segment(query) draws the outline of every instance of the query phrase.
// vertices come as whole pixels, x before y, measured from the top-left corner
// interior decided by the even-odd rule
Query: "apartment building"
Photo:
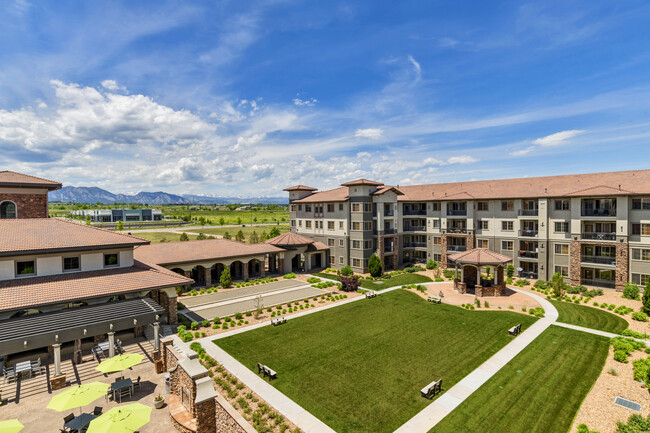
[[[407,186],[389,186],[365,179],[344,183],[340,188],[324,191],[302,185],[289,188],[291,231],[308,236],[329,246],[328,264],[336,269],[349,264],[356,272],[366,272],[369,257],[376,251],[387,269],[434,259],[444,266],[451,266],[447,259],[448,254],[474,248],[485,248],[511,257],[519,275],[532,278],[549,279],[553,273],[560,272],[572,283],[621,290],[628,280],[644,285],[650,276],[650,170],[631,171]]]

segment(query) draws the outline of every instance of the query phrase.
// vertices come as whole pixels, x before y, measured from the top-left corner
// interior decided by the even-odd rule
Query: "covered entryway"
[[[504,294],[506,287],[504,277],[504,268],[506,264],[512,262],[512,258],[496,253],[487,249],[479,248],[467,251],[458,253],[448,256],[448,259],[455,263],[456,275],[454,282],[454,289],[461,293],[473,292],[477,296],[500,296]]]

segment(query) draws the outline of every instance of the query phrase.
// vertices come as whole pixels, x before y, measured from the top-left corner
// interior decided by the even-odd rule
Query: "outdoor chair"
[[[75,418],[75,417],[74,413],[72,413],[63,418],[64,425],[65,424],[69,422]]]
[[[124,388],[118,391],[119,398],[120,404],[121,402],[123,397],[124,397],[128,396],[130,400],[131,396],[131,388],[127,387],[128,388]]]
[[[14,381],[16,377],[15,370],[14,372],[13,368],[7,369],[5,366],[3,369],[3,383],[7,381],[7,380],[11,381],[11,379],[14,379]]]
[[[94,408],[93,415],[98,416],[102,414],[103,408],[98,406],[97,406]]]
[[[44,369],[44,368],[41,364],[41,359],[40,357],[35,361],[31,362],[31,371],[33,374],[36,373],[42,373]]]
[[[140,389],[141,382],[141,378],[139,375],[134,383],[133,381],[132,387],[133,386],[135,393],[135,388]]]

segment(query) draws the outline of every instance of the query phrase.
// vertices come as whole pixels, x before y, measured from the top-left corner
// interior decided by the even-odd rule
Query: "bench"
[[[271,319],[271,324],[274,326],[278,326],[276,325],[282,324],[287,322],[287,320],[283,315],[282,317]]]
[[[365,293],[365,296],[367,299],[376,297],[377,295],[378,294],[374,291],[369,291]]]
[[[436,395],[436,394],[441,392],[442,383],[442,379],[433,382],[428,385],[421,390],[421,396],[425,398],[429,399]]]
[[[521,324],[519,324],[514,326],[508,330],[509,335],[515,336],[519,334],[521,331]]]
[[[269,367],[258,362],[257,365],[258,370],[258,374],[262,373],[264,377],[265,376],[269,376],[269,380],[277,378],[277,373]]]
[[[428,302],[436,303],[441,304],[442,300],[441,298],[434,296],[429,296],[427,300],[428,300]]]

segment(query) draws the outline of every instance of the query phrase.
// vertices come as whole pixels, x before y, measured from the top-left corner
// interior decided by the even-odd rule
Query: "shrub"
[[[512,277],[508,277],[506,280],[507,285],[508,284],[512,284],[513,282]]]
[[[627,363],[628,361],[628,353],[622,350],[616,350],[614,353],[614,360],[615,360],[622,363]]]
[[[635,312],[633,313],[632,314],[632,319],[638,321],[646,322],[648,321],[648,317],[646,313],[642,312]]]
[[[248,311],[244,314],[248,317],[251,317],[252,316],[252,312],[250,311]]]
[[[236,314],[235,312],[234,318],[237,320],[239,320],[243,318],[243,317],[242,313],[238,312]]]
[[[192,340],[192,334],[188,332],[189,333],[185,333],[181,338],[183,342],[188,342]]]
[[[450,279],[454,278],[455,274],[454,270],[450,269],[445,269],[443,272],[444,277],[448,279]]]
[[[627,299],[638,300],[640,291],[639,288],[636,283],[627,282],[624,288],[622,297]]]
[[[594,289],[584,292],[584,295],[591,298],[597,296],[601,296],[604,294],[603,289]]]
[[[480,308],[481,307],[481,303],[479,299],[477,297],[475,300],[475,304],[477,308]]]
[[[292,279],[296,278],[296,274],[292,272],[292,273],[285,274],[283,277],[285,279]]]
[[[408,273],[412,273],[426,270],[421,266],[417,265],[413,266],[405,267],[404,272]]]
[[[231,286],[232,284],[232,279],[230,274],[229,267],[225,267],[221,275],[220,280],[220,284],[223,288],[227,288]]]
[[[577,433],[600,433],[594,430],[590,430],[586,424],[580,424],[577,429]]]
[[[370,274],[374,277],[378,277],[382,275],[383,271],[383,265],[381,260],[380,257],[375,254],[373,254],[370,258],[368,262],[368,269]]]
[[[514,285],[515,285],[519,287],[524,287],[525,285],[524,280],[519,280],[514,283]]]
[[[210,324],[211,323],[207,320],[203,320],[201,324],[202,327],[208,327]]]
[[[512,264],[509,264],[505,269],[507,277],[511,279],[514,276],[515,268]]]
[[[193,321],[192,323],[191,321],[191,330],[195,330],[194,331],[198,329],[199,327],[199,323],[197,321]]]
[[[642,302],[643,306],[641,311],[647,314],[650,314],[650,280],[649,278],[644,289],[643,295],[642,298]]]
[[[544,309],[541,307],[535,307],[537,308],[533,308],[529,309],[529,313],[532,315],[533,315],[538,318],[543,318],[545,313]]]
[[[228,327],[228,322],[224,322],[222,326],[222,329],[228,329],[229,325]]]
[[[427,260],[426,269],[430,270],[434,270],[438,267],[438,263],[434,260],[432,259]]]
[[[312,277],[308,278],[307,282],[311,284],[317,283],[321,282],[321,279],[316,277]]]
[[[548,287],[548,282],[547,282],[543,280],[537,280],[534,285],[533,287],[544,290],[545,289]]]
[[[350,276],[354,273],[351,267],[347,265],[345,266],[343,266],[339,272],[340,275],[346,276]]]
[[[341,286],[341,290],[348,292],[353,292],[357,290],[360,286],[359,277],[354,275],[350,276],[341,275],[340,277]]]
[[[484,307],[487,308],[491,307],[490,306],[489,302],[487,301],[484,302]]]

